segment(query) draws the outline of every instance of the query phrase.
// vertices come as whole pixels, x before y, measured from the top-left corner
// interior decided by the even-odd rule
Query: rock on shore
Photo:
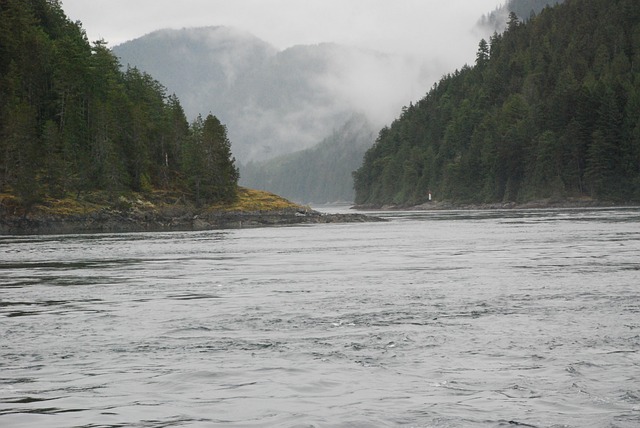
[[[68,201],[55,201],[25,213],[15,207],[8,198],[0,199],[0,235],[19,234],[115,233],[122,232],[201,230],[233,228],[241,228],[303,224],[335,223],[381,221],[381,219],[363,214],[325,214],[290,202],[271,194],[244,189],[239,203],[229,206],[217,206],[198,209],[191,204],[180,201],[179,197],[175,202],[154,200],[135,197],[121,197],[111,204],[106,205]]]
[[[469,203],[458,203],[450,201],[435,201],[427,202],[417,205],[356,205],[354,209],[369,210],[396,211],[394,210],[411,211],[450,210],[498,210],[521,209],[554,209],[577,208],[600,208],[624,206],[637,206],[637,204],[628,204],[614,201],[598,200],[587,197],[573,197],[575,198],[555,199],[540,199],[521,203],[511,202],[504,202],[473,204]]]

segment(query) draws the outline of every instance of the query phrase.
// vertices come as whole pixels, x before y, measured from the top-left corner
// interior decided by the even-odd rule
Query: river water
[[[199,232],[0,237],[0,427],[326,427],[640,427],[640,209],[603,209],[599,210],[552,210],[409,212],[384,213],[389,222],[321,225]]]

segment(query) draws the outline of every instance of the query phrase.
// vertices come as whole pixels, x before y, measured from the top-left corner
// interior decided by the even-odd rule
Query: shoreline
[[[170,193],[156,192],[148,195],[136,194],[113,196],[96,194],[81,198],[50,199],[28,211],[24,210],[11,195],[0,195],[0,235],[15,235],[148,232],[193,231],[248,228],[310,224],[370,222],[386,220],[362,213],[327,214],[291,202],[271,193],[244,188],[240,188],[238,200],[233,203],[197,207],[180,193]]]
[[[458,210],[462,211],[469,210],[510,210],[545,209],[616,208],[629,208],[640,207],[637,202],[630,203],[598,200],[583,197],[581,198],[569,198],[560,200],[552,199],[543,199],[530,201],[522,203],[511,202],[497,203],[483,203],[479,204],[463,203],[456,203],[449,201],[433,201],[420,204],[407,206],[403,205],[355,205],[351,208],[357,211],[435,211]]]
[[[195,231],[251,228],[311,224],[377,222],[385,220],[361,213],[337,214],[326,214],[313,210],[286,209],[277,211],[256,211],[250,212],[232,211],[186,212],[179,215],[167,215],[161,212],[142,211],[125,213],[118,211],[103,210],[81,215],[63,216],[31,214],[17,217],[5,217],[0,220],[0,235],[44,235],[94,233],[170,232],[175,231]]]
[[[625,203],[596,200],[589,198],[568,198],[561,200],[537,200],[524,203],[513,203],[458,204],[448,201],[433,201],[413,206],[393,205],[374,206],[370,205],[354,205],[349,208],[356,212],[342,213],[325,213],[303,206],[290,203],[276,208],[268,206],[250,209],[211,207],[199,209],[190,204],[179,203],[165,204],[151,203],[147,200],[127,200],[125,206],[114,205],[93,207],[83,204],[81,212],[76,209],[67,211],[41,209],[26,213],[10,213],[7,206],[0,202],[0,236],[15,235],[39,235],[157,232],[218,230],[314,224],[378,222],[388,221],[375,215],[375,211],[391,212],[396,211],[452,211],[558,209],[634,208],[640,207],[637,203]]]

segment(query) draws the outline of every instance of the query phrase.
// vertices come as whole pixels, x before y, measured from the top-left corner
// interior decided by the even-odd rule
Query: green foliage
[[[585,0],[566,2],[553,8],[546,8],[538,15],[523,23],[513,13],[504,34],[494,34],[489,43],[481,40],[475,63],[442,78],[421,101],[404,109],[401,116],[381,132],[375,144],[366,154],[362,165],[355,173],[356,203],[378,205],[393,203],[407,205],[425,202],[430,189],[435,198],[468,203],[525,201],[540,198],[561,198],[569,196],[585,196],[618,201],[640,201],[640,147],[638,143],[640,132],[640,12],[634,0]]]
[[[101,40],[90,45],[80,24],[69,22],[57,0],[1,0],[0,5],[0,152],[0,192],[13,191],[27,207],[47,196],[60,196],[90,191],[149,191],[155,188],[185,188],[193,174],[182,160],[185,144],[195,138],[177,98],[166,94],[165,88],[150,76],[132,67],[123,73],[118,60]],[[220,200],[230,198],[238,178],[232,159],[226,130],[215,162],[207,164],[208,176],[215,175],[224,186],[206,194],[206,200]]]
[[[492,12],[482,17],[479,24],[483,26],[492,28],[500,31],[505,28],[505,24],[509,21],[510,13],[513,13],[518,18],[525,21],[533,18],[545,8],[564,2],[564,0],[509,0]]]
[[[226,127],[214,116],[210,114],[203,120],[200,115],[194,122],[192,126],[193,131],[191,136],[185,144],[184,157],[184,163],[189,185],[195,190],[196,202],[199,206],[204,202],[211,202],[220,201],[231,202],[237,197],[237,183],[239,176],[238,170],[235,165],[235,161],[232,157]]]

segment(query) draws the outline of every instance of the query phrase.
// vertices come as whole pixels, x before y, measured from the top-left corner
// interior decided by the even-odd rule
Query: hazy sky
[[[476,24],[481,16],[496,9],[503,0],[62,0],[63,8],[70,20],[81,21],[90,41],[104,39],[111,47],[163,28],[176,29],[207,26],[228,26],[249,32],[281,50],[296,45],[306,45],[330,42],[389,53],[387,61],[373,61],[364,54],[344,61],[341,72],[330,74],[320,83],[334,96],[332,108],[349,106],[354,111],[363,112],[375,126],[381,126],[397,117],[402,106],[418,100],[446,73],[474,62],[479,40],[491,34],[482,34]],[[315,134],[293,120],[299,115],[306,117],[324,117],[314,109],[322,107],[313,104],[306,110],[273,121],[272,116],[283,112],[267,110],[255,112],[252,123],[261,123],[259,118],[264,117],[267,124],[277,124],[278,132],[266,146],[273,147],[288,141],[303,148],[326,137],[326,129],[322,128],[323,135]],[[240,146],[239,142],[256,140],[256,136],[242,137],[240,133],[249,130],[245,127],[231,130],[230,137]],[[190,94],[178,94],[185,103]],[[268,133],[259,132],[260,138],[265,139]]]
[[[176,28],[218,25],[233,26],[250,32],[278,48],[282,49],[298,44],[313,44],[323,42],[332,42],[376,49],[387,52],[419,54],[423,56],[445,56],[471,61],[481,35],[473,32],[473,26],[481,15],[495,9],[502,0],[62,0],[63,8],[70,19],[81,21],[91,41],[102,38],[112,46],[162,28]]]

